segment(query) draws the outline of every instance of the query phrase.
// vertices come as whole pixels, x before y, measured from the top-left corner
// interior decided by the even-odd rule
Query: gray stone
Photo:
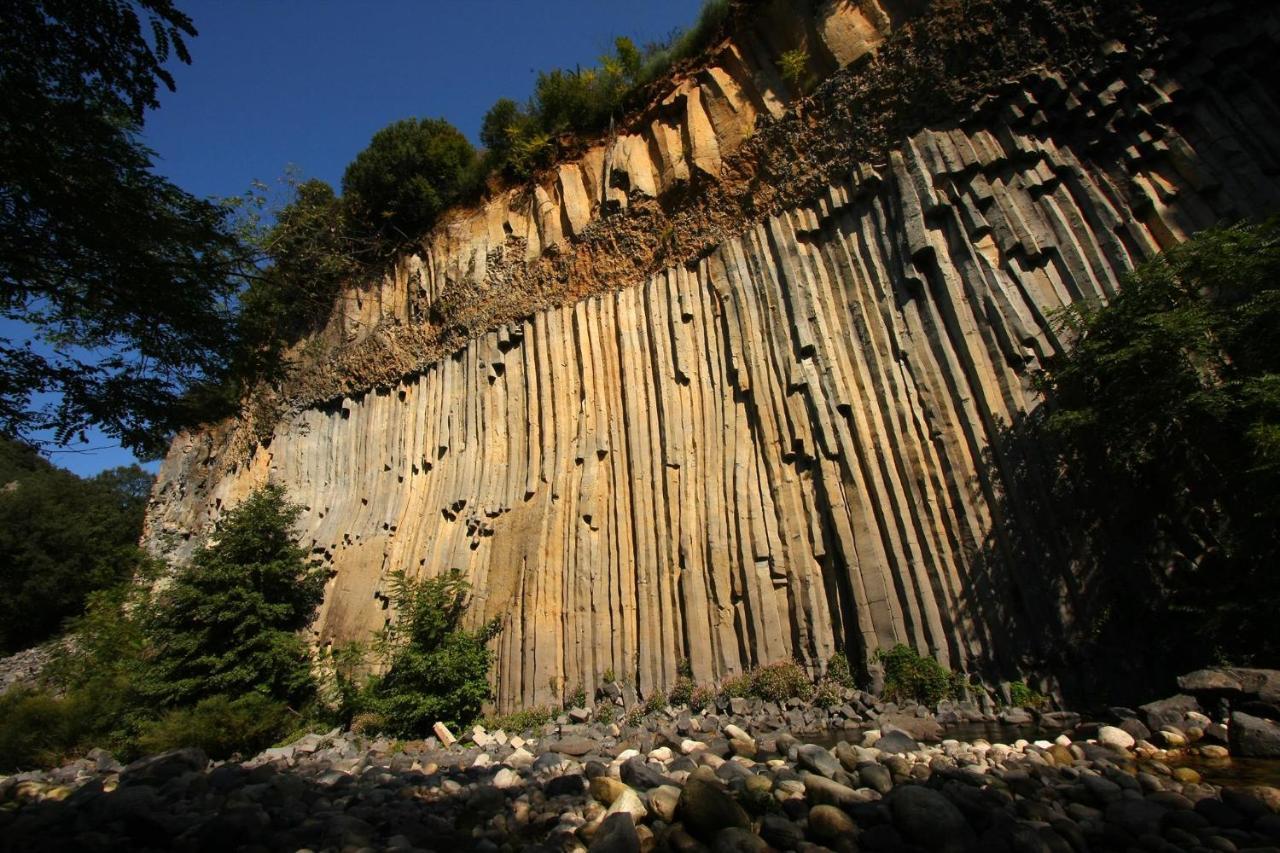
[[[1192,696],[1184,694],[1178,694],[1164,699],[1142,705],[1138,710],[1148,728],[1154,731],[1169,725],[1181,725],[1188,711],[1202,711],[1198,701]]]
[[[921,748],[919,743],[902,732],[895,731],[884,735],[875,742],[875,747],[883,752],[901,754],[915,752]]]
[[[797,850],[805,841],[804,833],[799,825],[780,815],[770,813],[765,815],[761,825],[760,834],[763,839],[775,848],[782,850]]]
[[[974,844],[974,834],[959,809],[940,793],[917,785],[903,785],[896,788],[886,797],[895,828],[909,841],[939,853],[961,853]]]
[[[810,804],[824,804],[842,807],[848,807],[867,802],[869,798],[865,795],[847,786],[818,775],[806,772],[801,774],[801,778],[805,786],[805,796]]]
[[[809,831],[816,839],[824,841],[835,841],[845,838],[851,838],[856,829],[855,823],[843,810],[831,805],[822,804],[813,806],[808,813],[808,823]]]
[[[695,837],[707,843],[711,842],[721,829],[728,827],[750,828],[750,818],[708,768],[698,768],[687,780],[679,798],[677,814],[687,830]]]
[[[145,784],[158,785],[191,771],[203,771],[208,765],[208,757],[202,750],[195,748],[184,748],[140,759],[125,767],[120,776],[121,785]]]
[[[593,853],[639,853],[641,845],[632,817],[624,811],[607,816],[598,829],[588,849]]]
[[[1229,748],[1232,755],[1242,757],[1265,758],[1280,758],[1280,725],[1275,722],[1238,711],[1231,714],[1228,730]]]
[[[637,756],[630,759],[622,764],[620,768],[620,775],[623,782],[635,788],[642,789],[647,789],[674,784],[672,780],[647,763],[644,759]]]
[[[797,757],[800,764],[809,769],[827,778],[834,778],[841,770],[841,764],[830,752],[821,746],[807,744],[799,747],[797,751]]]
[[[887,768],[877,762],[861,762],[856,768],[862,784],[873,789],[882,794],[887,794],[893,787],[892,775]]]
[[[715,836],[712,850],[716,853],[767,853],[769,846],[764,840],[747,829],[731,826],[720,830]]]
[[[546,784],[544,790],[548,797],[571,795],[580,795],[586,788],[586,780],[582,774],[567,774],[549,780]]]

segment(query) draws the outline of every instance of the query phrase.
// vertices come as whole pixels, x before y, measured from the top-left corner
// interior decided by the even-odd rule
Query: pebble
[[[1043,741],[918,743],[903,732],[837,728],[848,738],[830,748],[780,726],[819,713],[795,701],[777,706],[743,700],[740,715],[729,707],[650,714],[638,727],[564,721],[522,734],[472,729],[463,743],[444,737],[399,744],[338,731],[314,734],[240,762],[212,763],[196,749],[148,757],[123,768],[104,750],[57,769],[0,778],[0,834],[13,849],[147,848],[164,832],[165,845],[183,849],[382,850],[472,849],[503,853],[529,845],[572,853],[682,851],[690,853],[913,849],[923,851],[1137,849],[1275,849],[1280,838],[1280,789],[1260,785],[1238,790],[1207,784],[1194,758],[1226,764],[1231,754],[1221,742],[1195,738],[1219,724],[1190,716],[1171,722],[1171,710],[1151,737],[1166,748],[1141,741],[1119,726],[1102,726],[1093,742],[1057,726]],[[873,720],[876,705],[850,692],[851,711]],[[920,715],[917,705],[892,710],[896,720]]]

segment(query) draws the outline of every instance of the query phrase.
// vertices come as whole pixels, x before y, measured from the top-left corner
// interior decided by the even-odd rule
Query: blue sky
[[[172,66],[178,91],[161,96],[161,108],[148,114],[143,140],[157,153],[157,170],[200,197],[242,194],[254,179],[272,183],[292,164],[305,176],[324,179],[337,187],[344,169],[378,129],[407,116],[445,117],[476,142],[480,123],[488,107],[499,97],[528,98],[538,70],[593,64],[618,35],[628,35],[643,45],[695,20],[702,0],[463,0],[179,0],[178,6],[192,17],[200,34],[190,43],[192,66]],[[134,461],[132,455],[101,435],[90,435],[88,447],[50,454],[53,462],[85,475]]]

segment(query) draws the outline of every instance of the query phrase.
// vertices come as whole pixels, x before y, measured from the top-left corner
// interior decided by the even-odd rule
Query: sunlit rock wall
[[[398,381],[289,415],[248,461],[224,459],[226,434],[216,429],[178,438],[162,470],[149,522],[152,546],[181,553],[219,512],[265,480],[282,483],[302,506],[304,538],[335,570],[316,628],[321,643],[365,636],[386,619],[385,582],[394,569],[430,574],[461,568],[475,587],[474,620],[501,619],[496,685],[502,706],[557,702],[612,669],[646,693],[671,684],[683,659],[704,683],[761,663],[793,656],[817,668],[841,647],[861,661],[878,647],[904,641],[966,671],[1010,677],[1069,639],[1080,617],[1078,580],[1059,564],[1026,562],[1008,537],[1052,529],[1054,518],[1031,517],[1004,485],[1016,460],[1001,436],[1038,402],[1030,378],[1065,343],[1054,329],[1053,312],[1077,300],[1106,300],[1133,264],[1211,224],[1280,208],[1280,117],[1272,91],[1247,75],[1213,73],[1213,57],[1231,62],[1231,44],[1195,68],[1128,69],[1118,55],[1078,81],[1045,75],[1008,88],[961,125],[927,129],[910,138],[884,163],[863,166],[810,203],[743,228],[703,259],[658,273],[641,285],[575,301],[480,335],[460,350]],[[413,288],[392,289],[379,304],[413,323],[412,303],[448,286],[450,269],[472,269],[510,229],[543,247],[573,231],[577,182],[592,205],[609,203],[609,188],[565,167],[553,205],[514,222],[486,209],[481,230],[442,233]],[[657,163],[651,138],[610,148],[610,161],[647,164],[630,178],[633,189],[699,157]]]

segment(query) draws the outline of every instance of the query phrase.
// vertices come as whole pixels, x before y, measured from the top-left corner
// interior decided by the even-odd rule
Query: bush
[[[744,673],[722,680],[719,690],[721,695],[727,698],[744,698],[752,695],[752,679],[750,673]]]
[[[597,721],[606,725],[614,722],[616,713],[613,705],[602,705],[596,711],[595,717]]]
[[[828,661],[826,677],[838,685],[845,688],[854,688],[856,684],[847,658],[843,652],[839,652]]]
[[[663,691],[657,691],[650,695],[645,704],[643,709],[648,713],[656,713],[666,708],[669,704],[667,696]]]
[[[812,702],[815,706],[823,708],[831,708],[843,703],[843,689],[841,685],[828,677],[823,677],[814,687]]]
[[[712,705],[715,700],[716,693],[712,688],[705,685],[699,685],[693,689],[689,698],[688,703],[691,710],[696,713],[708,709]]]
[[[669,703],[673,706],[689,705],[696,686],[690,677],[681,675],[669,692],[668,697]]]
[[[287,501],[281,487],[267,486],[250,495],[219,522],[211,539],[194,555],[191,564],[178,572],[170,585],[159,594],[145,628],[153,649],[148,681],[150,691],[163,706],[187,705],[212,696],[258,693],[284,701],[302,702],[312,695],[311,659],[305,641],[298,632],[309,625],[322,598],[326,572],[308,561],[293,528],[301,509]]]
[[[361,694],[360,703],[364,709],[378,714],[386,721],[386,733],[402,737],[422,736],[438,721],[456,728],[477,719],[483,703],[492,698],[488,678],[492,655],[485,644],[499,631],[497,620],[472,633],[460,627],[468,604],[469,586],[458,569],[441,576],[419,580],[409,579],[403,571],[392,574],[390,588],[395,617],[379,639],[378,647],[386,663],[386,674],[372,679]]]
[[[548,707],[534,707],[504,715],[487,717],[481,723],[488,731],[495,731],[500,729],[509,733],[531,732],[539,730],[555,718],[556,712]]]
[[[1013,706],[1034,709],[1043,707],[1049,703],[1048,697],[1021,681],[1017,681],[1010,684],[1010,701]]]
[[[792,698],[809,699],[813,692],[813,685],[804,669],[794,661],[780,661],[757,668],[751,674],[750,694],[767,701],[780,702]]]
[[[876,657],[884,666],[884,699],[899,703],[914,701],[927,706],[934,706],[944,698],[958,696],[966,684],[963,675],[953,673],[931,657],[922,656],[909,646],[900,643],[889,650],[877,650]]]
[[[145,727],[138,739],[138,745],[145,753],[157,753],[184,747],[198,747],[214,760],[229,759],[233,754],[252,755],[270,746],[291,729],[294,718],[285,704],[260,694],[252,693],[235,699],[225,696],[214,696],[202,700],[193,707],[173,710]]]
[[[444,119],[406,119],[394,123],[376,133],[369,144],[345,170],[342,183],[345,202],[352,218],[367,232],[392,249],[416,239],[432,226],[440,213],[464,190],[476,155],[467,138]]]

